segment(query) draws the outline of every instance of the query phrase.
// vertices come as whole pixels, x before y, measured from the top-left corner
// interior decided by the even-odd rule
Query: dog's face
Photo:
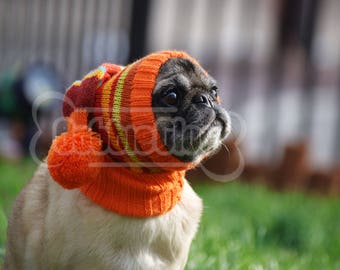
[[[153,92],[152,103],[160,135],[169,152],[181,160],[187,162],[191,162],[196,160],[202,155],[214,151],[219,147],[222,140],[226,138],[230,130],[230,122],[228,114],[218,103],[218,91],[215,80],[203,73],[200,67],[193,63],[189,60],[181,58],[172,58],[163,65],[157,78],[156,85]]]

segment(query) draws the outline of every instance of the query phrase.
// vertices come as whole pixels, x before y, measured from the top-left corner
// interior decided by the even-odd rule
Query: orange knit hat
[[[186,58],[198,65],[197,61],[185,53],[176,51],[165,51],[149,55],[125,67],[105,63],[84,77],[82,81],[75,81],[66,92],[63,107],[63,111],[68,123],[68,131],[55,139],[50,149],[47,159],[48,167],[52,178],[65,188],[79,188],[88,198],[107,209],[124,215],[145,217],[162,214],[171,209],[180,199],[185,171],[196,164],[181,161],[169,153],[164,145],[158,132],[152,107],[152,94],[158,74],[162,65],[171,58]],[[88,127],[88,121],[94,124],[94,131]]]

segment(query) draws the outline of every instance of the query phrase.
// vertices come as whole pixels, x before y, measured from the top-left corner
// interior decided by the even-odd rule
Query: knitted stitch
[[[68,131],[55,139],[50,149],[47,160],[49,170],[53,179],[65,188],[80,188],[81,192],[94,202],[107,209],[123,215],[145,217],[163,214],[173,208],[180,199],[185,171],[197,163],[183,162],[170,154],[162,141],[158,131],[152,106],[152,95],[160,68],[167,61],[172,58],[186,58],[198,65],[197,61],[184,52],[170,51],[165,51],[149,55],[125,67],[105,63],[95,70],[86,75],[83,80],[74,82],[66,92],[63,107],[64,116],[68,118]],[[95,125],[93,130],[87,127],[88,120],[94,120]]]

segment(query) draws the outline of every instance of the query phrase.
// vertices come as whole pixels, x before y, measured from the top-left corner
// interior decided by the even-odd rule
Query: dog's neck
[[[176,171],[157,173],[136,173],[127,168],[121,167],[103,167],[99,179],[81,187],[80,189],[83,194],[95,203],[108,210],[125,216],[142,217],[148,217],[161,215],[171,210],[180,200],[184,182],[185,171]]]

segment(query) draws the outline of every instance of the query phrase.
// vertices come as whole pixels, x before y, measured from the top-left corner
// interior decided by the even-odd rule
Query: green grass
[[[340,269],[340,199],[315,197],[294,193],[279,194],[258,186],[248,186],[235,182],[230,184],[209,186],[198,186],[196,190],[204,200],[205,208],[201,227],[193,243],[188,264],[187,270],[228,269],[265,269],[314,270],[325,269]]]
[[[186,270],[217,270],[224,269],[269,270],[294,269],[299,270],[340,269],[340,199],[315,197],[296,193],[290,193],[282,194],[269,191],[263,187],[243,185],[237,182],[221,185],[203,185],[195,186],[195,190],[203,197],[205,208],[201,225],[192,246],[188,263]],[[15,197],[23,186],[31,178],[36,165],[28,160],[21,163],[13,164],[0,162],[0,264],[4,248],[7,215]]]
[[[29,180],[33,174],[33,173],[37,165],[30,160],[24,160],[20,162],[13,163],[5,162],[2,160],[0,160],[0,266],[4,253],[4,244],[6,239],[7,217],[10,211],[10,209],[15,198],[22,188]]]

